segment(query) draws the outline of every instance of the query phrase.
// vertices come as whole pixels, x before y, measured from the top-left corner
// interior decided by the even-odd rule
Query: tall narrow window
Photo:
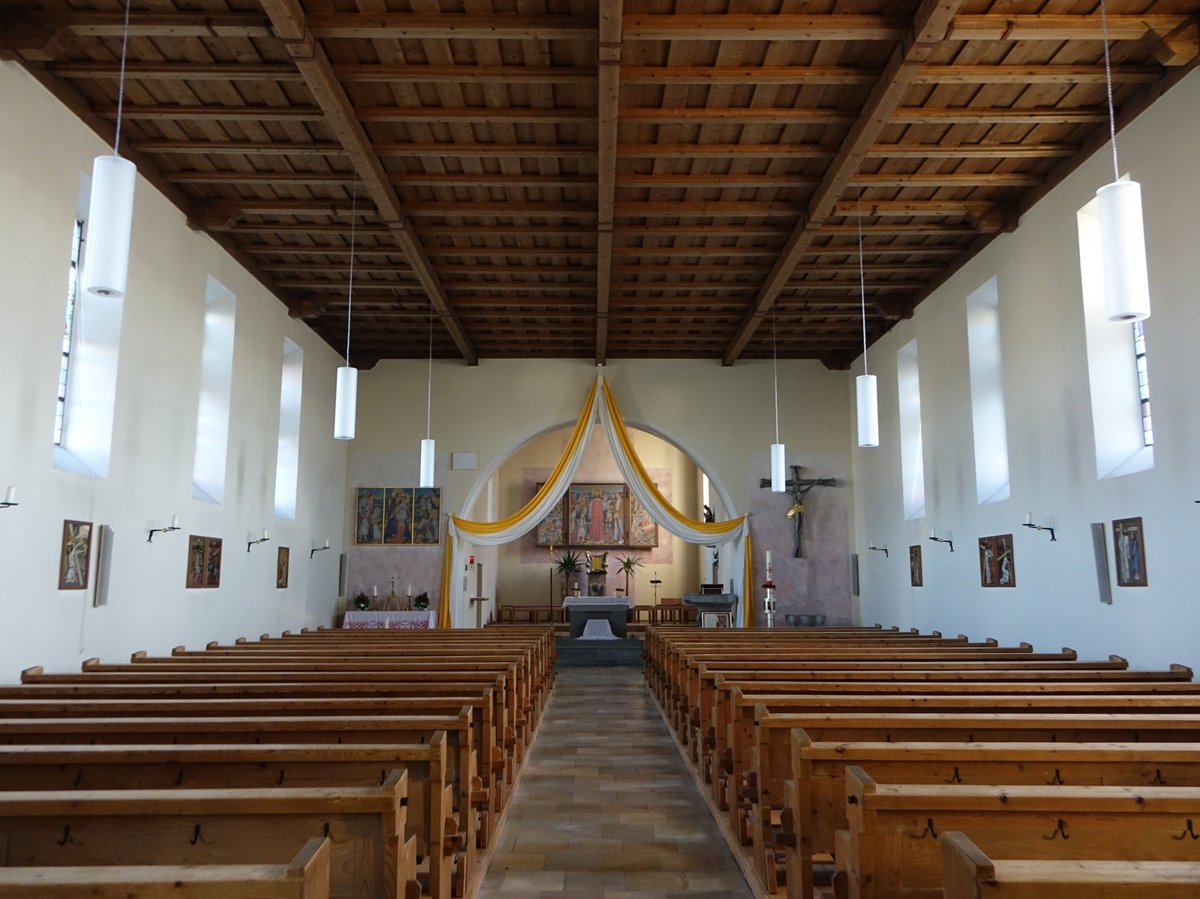
[[[977,494],[977,501],[980,505],[1009,499],[1010,486],[1005,403],[1003,391],[1003,373],[999,321],[999,300],[997,279],[993,278],[968,297],[966,302],[970,378]]]
[[[107,477],[110,463],[116,396],[118,362],[124,299],[92,296],[69,286],[63,338],[54,433],[53,463],[56,468],[96,477]],[[73,285],[87,252],[87,226],[85,218],[90,196],[90,178],[81,174],[73,230],[70,272]]]
[[[78,293],[83,244],[83,220],[76,218],[74,225],[67,283],[67,296],[64,317],[64,328],[61,349],[61,356],[54,430],[54,446],[62,446],[66,406],[67,387],[73,341],[75,312]]]
[[[925,515],[925,501],[920,389],[917,342],[913,340],[900,349],[897,355],[900,437],[903,496],[905,518],[911,520]]]
[[[303,351],[289,339],[285,338],[283,342],[283,356],[280,401],[279,428],[275,496],[275,514],[279,517],[293,520],[296,516],[303,368]]]
[[[1137,321],[1132,324],[1134,340],[1134,351],[1138,382],[1138,389],[1141,408],[1141,418],[1144,446],[1153,446],[1154,441],[1151,411],[1144,321]]]
[[[206,297],[193,477],[193,498],[219,504],[224,500],[236,314],[236,296],[210,276],[206,285]]]
[[[1101,479],[1121,476],[1151,469],[1154,465],[1153,444],[1147,374],[1146,337],[1138,322],[1131,331],[1129,325],[1109,321],[1105,307],[1102,252],[1096,203],[1095,199],[1081,209],[1077,216],[1085,330],[1097,477]]]

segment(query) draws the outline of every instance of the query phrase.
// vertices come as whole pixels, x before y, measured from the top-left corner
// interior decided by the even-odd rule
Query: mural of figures
[[[384,527],[384,506],[385,492],[383,488],[361,488],[357,489],[355,539],[355,544],[379,544],[383,543]]]
[[[922,548],[920,545],[910,545],[909,550],[910,574],[910,582],[913,587],[923,587],[923,571]]]
[[[567,544],[566,521],[564,517],[564,503],[561,501],[556,503],[552,510],[539,524],[536,531],[536,545],[540,547],[561,546]],[[540,483],[536,486],[539,491],[544,486]]]
[[[646,510],[632,495],[625,484],[571,484],[562,503],[554,508],[539,524],[536,534],[536,546],[595,547],[658,547],[658,528]]]
[[[383,538],[384,544],[409,544],[413,542],[412,529],[412,490],[408,488],[386,488],[385,505],[386,511]]]
[[[277,552],[277,561],[276,584],[277,589],[286,589],[289,583],[290,551],[290,547],[278,547]]]
[[[648,512],[639,500],[631,494],[629,498],[629,507],[630,523],[628,535],[628,544],[633,547],[658,547],[658,528]]]
[[[440,488],[416,488],[414,492],[413,536],[412,543],[418,545],[435,545],[440,543]]]
[[[216,588],[220,586],[222,541],[218,538],[190,535],[188,539],[188,558],[185,585],[187,589],[206,588]]]

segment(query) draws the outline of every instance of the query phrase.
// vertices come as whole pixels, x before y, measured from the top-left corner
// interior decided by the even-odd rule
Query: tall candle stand
[[[766,562],[766,581],[762,586],[766,592],[763,602],[763,606],[766,626],[768,628],[773,628],[776,609],[776,601],[774,597],[773,566],[768,551]]]

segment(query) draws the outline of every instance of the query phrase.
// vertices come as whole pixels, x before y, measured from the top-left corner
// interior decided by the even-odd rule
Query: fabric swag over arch
[[[495,546],[516,540],[534,529],[564,495],[581,463],[598,417],[617,464],[631,491],[658,525],[685,542],[705,545],[732,542],[735,569],[743,572],[740,623],[748,624],[753,583],[749,564],[751,557],[748,519],[745,515],[722,522],[706,522],[688,517],[675,508],[657,489],[635,451],[615,400],[601,372],[597,373],[563,453],[550,476],[530,501],[514,515],[495,522],[477,522],[450,515],[442,576],[442,601],[439,605],[438,627],[452,627],[449,599],[454,571],[458,570],[463,544],[469,542],[478,546]]]

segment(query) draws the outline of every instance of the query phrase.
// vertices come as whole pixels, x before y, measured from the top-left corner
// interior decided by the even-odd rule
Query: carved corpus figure
[[[793,500],[793,504],[785,516],[794,523],[794,558],[801,558],[803,521],[805,512],[804,499],[811,490],[819,486],[836,486],[836,480],[832,478],[806,479],[801,477],[802,466],[795,465],[791,466],[793,476],[785,482],[787,493]],[[768,488],[772,485],[769,478],[760,479],[760,487]]]

